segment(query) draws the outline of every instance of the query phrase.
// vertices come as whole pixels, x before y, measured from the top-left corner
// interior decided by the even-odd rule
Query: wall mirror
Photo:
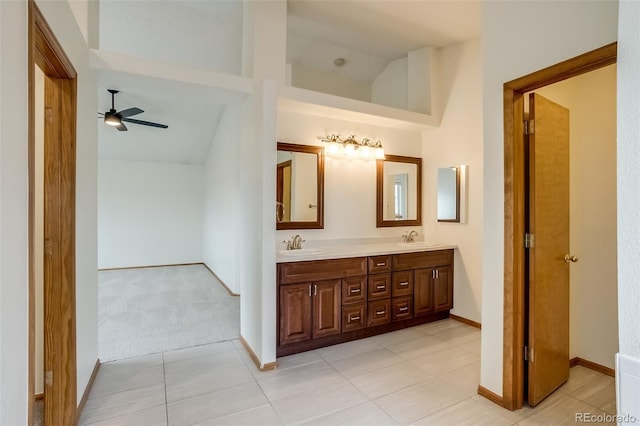
[[[323,229],[323,222],[324,214],[323,207],[324,195],[323,191],[324,175],[324,148],[320,147],[283,143],[278,141],[277,148],[276,209],[276,229],[280,230],[291,229]]]
[[[459,166],[451,167],[439,168],[437,174],[437,218],[438,222],[460,222],[460,193],[461,171]]]
[[[385,159],[377,161],[376,186],[376,215],[377,227],[410,226],[421,226],[421,210],[422,158],[387,155]]]

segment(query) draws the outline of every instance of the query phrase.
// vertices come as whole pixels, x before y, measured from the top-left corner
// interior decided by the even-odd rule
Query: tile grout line
[[[165,413],[166,425],[168,426],[169,423],[168,418],[168,408],[167,393],[166,374],[165,363],[164,352],[162,352],[162,356],[163,376],[164,391],[165,407]]]

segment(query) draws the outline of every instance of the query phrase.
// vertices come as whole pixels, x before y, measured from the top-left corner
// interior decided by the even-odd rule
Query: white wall
[[[0,425],[27,424],[28,360],[28,187],[27,170],[28,111],[27,86],[27,2],[0,2],[0,50],[2,57],[0,64],[0,378]]]
[[[211,1],[173,0],[148,2],[140,1],[100,1],[100,49],[143,58],[174,62],[197,68],[204,68],[232,74],[240,74],[241,70],[242,53],[243,1]]]
[[[426,238],[431,241],[458,244],[454,260],[454,307],[451,313],[482,323],[482,241],[483,237],[482,222],[483,218],[482,201],[483,192],[482,85],[482,48],[480,40],[473,40],[440,49],[438,74],[442,77],[436,87],[442,104],[438,107],[443,113],[440,127],[423,133],[425,196],[423,203],[423,216]],[[440,167],[467,165],[467,184],[468,192],[466,223],[437,223],[437,172]]]
[[[238,129],[243,127],[243,111],[241,107],[229,106],[225,110],[220,122],[205,165],[205,202],[204,225],[204,262],[222,281],[233,293],[240,294],[240,259],[242,255],[242,231],[239,219],[242,214],[242,207],[239,201],[240,197],[241,168],[237,166],[242,162],[240,154],[241,141],[239,139]]]
[[[640,162],[640,123],[638,119],[640,112],[640,81],[638,77],[640,73],[640,32],[640,6],[638,2],[625,1],[620,3],[618,43],[618,148],[617,152],[618,168],[618,254],[618,291],[620,364],[625,364],[624,371],[618,371],[617,383],[618,412],[622,414],[630,414],[640,418],[640,327],[640,309],[640,287],[637,280],[640,275],[640,244],[638,240],[640,233],[640,170],[637,166]]]
[[[199,165],[188,165],[165,163],[135,162],[100,159],[98,167],[98,265],[100,269],[193,263],[202,262],[203,239],[202,230],[204,215],[204,167]]]
[[[616,40],[618,2],[551,2],[521,1],[517,2],[483,2],[483,118],[484,154],[483,239],[482,320],[483,324],[482,337],[481,385],[497,394],[502,395],[504,229],[503,206],[504,197],[503,106],[503,83],[610,43]],[[474,169],[470,167],[470,176]]]
[[[0,379],[0,424],[27,424],[28,338],[28,246],[27,109],[27,2],[0,2],[0,48],[3,59],[0,64],[0,273]],[[95,85],[92,74],[88,67],[88,49],[67,2],[38,2],[39,6],[57,38],[78,72],[78,91],[76,195],[76,336],[78,401],[82,396],[97,359],[97,328],[96,177],[96,123],[94,110],[96,104]]]
[[[298,65],[291,65],[291,85],[297,87],[315,91],[359,100],[367,102],[372,101],[372,87],[369,82],[359,81],[346,78],[335,73],[309,68]]]
[[[327,239],[395,236],[399,237],[408,229],[416,229],[421,232],[420,227],[402,228],[376,228],[376,161],[355,160],[325,156],[324,193],[324,230],[284,231],[277,231],[277,241],[287,240],[297,233],[307,240],[322,240]],[[354,133],[358,138],[366,137],[374,141],[381,140],[388,154],[422,157],[421,134],[417,132],[374,126],[353,121],[340,120],[285,110],[279,110],[278,115],[278,141],[307,145],[322,145],[318,138],[337,133],[345,137]]]
[[[615,363],[615,354],[618,350],[617,303],[616,178],[616,67],[613,65],[534,91],[539,94],[570,109],[570,176],[571,182],[570,207],[570,253],[578,257],[580,262],[571,265],[570,357],[580,357],[614,369]]]
[[[388,64],[380,74],[376,77],[371,86],[371,102],[374,103],[401,109],[408,109],[408,78],[409,72],[408,68],[409,64],[408,58],[404,57],[393,61]]]

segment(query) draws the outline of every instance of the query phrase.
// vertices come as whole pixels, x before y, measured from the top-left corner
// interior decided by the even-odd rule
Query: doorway
[[[75,216],[76,72],[34,1],[29,0],[29,136],[28,147],[29,169],[29,376],[29,425],[34,423],[35,371],[43,372],[43,418],[45,424],[71,425],[76,423],[77,399],[75,313]],[[36,275],[42,275],[42,300],[43,368],[36,368],[36,302]],[[42,161],[36,172],[36,116],[41,117]],[[43,89],[38,98],[42,100],[40,114],[36,115],[35,81],[37,67],[42,71]],[[34,231],[38,209],[41,214],[42,233]],[[41,177],[41,191],[36,192],[36,176]]]
[[[527,318],[526,299],[526,264],[527,254],[523,240],[527,229],[526,206],[526,186],[527,172],[525,168],[525,145],[521,143],[524,133],[524,103],[523,98],[526,93],[554,83],[574,77],[615,63],[617,55],[617,44],[613,43],[596,50],[512,81],[504,84],[505,162],[505,230],[504,315],[503,386],[502,404],[505,408],[517,409],[523,406],[525,393],[525,334]]]

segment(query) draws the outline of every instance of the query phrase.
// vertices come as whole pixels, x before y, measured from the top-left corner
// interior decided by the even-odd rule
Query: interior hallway
[[[435,424],[514,425],[575,423],[576,413],[615,414],[614,379],[583,367],[572,367],[570,381],[534,409],[526,408],[513,412],[504,409],[477,395],[477,388],[480,378],[480,330],[448,319],[424,325],[278,359],[278,369],[259,372],[239,341],[234,340],[104,364],[101,367],[80,421],[80,425],[189,425],[193,424],[248,425],[312,424],[319,425],[382,425]]]

